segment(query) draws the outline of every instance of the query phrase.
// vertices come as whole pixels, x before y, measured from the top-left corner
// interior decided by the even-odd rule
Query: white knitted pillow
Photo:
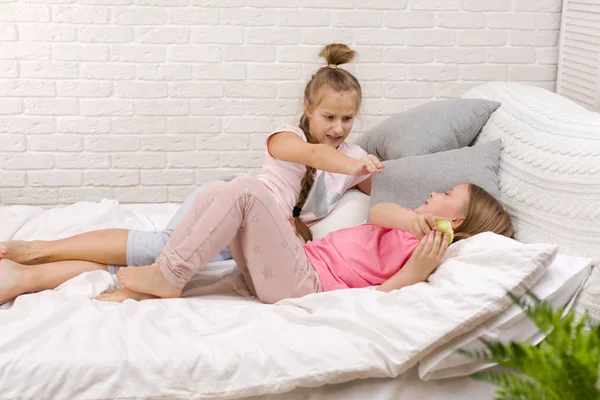
[[[592,319],[600,323],[600,236],[600,114],[588,111],[575,103],[556,94],[540,88],[511,82],[495,82],[478,86],[465,93],[462,97],[487,99],[501,102],[501,106],[492,115],[477,138],[477,142],[487,142],[498,138],[503,139],[499,170],[500,200],[513,216],[517,239],[524,242],[545,242],[559,245],[563,253],[587,256],[595,260],[596,266],[575,305],[575,311],[580,314],[585,311],[589,312]]]

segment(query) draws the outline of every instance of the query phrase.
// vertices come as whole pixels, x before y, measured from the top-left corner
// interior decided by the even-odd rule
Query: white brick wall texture
[[[365,99],[353,134],[359,135],[389,116],[433,99],[458,97],[469,88],[490,80],[510,80],[530,83],[553,90],[555,85],[561,0],[8,0],[0,1],[0,204],[54,205],[113,198],[123,202],[179,202],[198,185],[219,176],[242,172],[256,173],[262,166],[264,137],[281,123],[297,123],[304,84],[319,65],[318,50],[329,42],[345,42],[358,52],[358,60],[348,67],[363,83]]]

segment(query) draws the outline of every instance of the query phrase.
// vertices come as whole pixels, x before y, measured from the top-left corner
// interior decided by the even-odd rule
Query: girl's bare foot
[[[27,241],[13,240],[15,241],[0,242],[0,258],[5,258],[25,265],[40,263],[42,261],[41,255],[37,249],[39,247],[37,241]]]
[[[117,302],[122,302],[128,299],[132,299],[138,301],[149,299],[156,299],[156,296],[144,293],[135,292],[130,290],[126,288],[123,288],[112,293],[102,294],[95,298],[100,301]]]
[[[130,267],[120,268],[117,273],[117,280],[126,288],[132,291],[151,294],[163,298],[175,298],[181,295],[182,290],[171,285],[163,276],[158,265],[150,265],[152,266]]]
[[[30,280],[28,276],[28,271],[21,265],[13,261],[6,259],[0,259],[0,305],[8,302],[20,295],[28,292],[27,284]]]

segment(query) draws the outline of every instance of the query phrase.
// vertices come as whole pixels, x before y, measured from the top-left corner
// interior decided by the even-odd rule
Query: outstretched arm
[[[371,223],[386,228],[396,229],[406,231],[412,233],[416,238],[421,238],[428,234],[436,226],[435,222],[437,218],[429,214],[420,214],[394,203],[379,203],[370,208],[369,215],[369,219]]]
[[[303,140],[296,134],[292,132],[280,132],[273,135],[268,142],[268,148],[269,154],[275,158],[284,161],[299,163],[312,167],[318,170],[348,175],[357,176],[380,172],[384,165],[374,156],[366,156],[359,160],[353,158],[346,155],[332,147],[324,144],[314,144],[308,143]]]
[[[449,245],[448,235],[442,235],[439,229],[430,232],[427,236],[423,237],[408,261],[399,271],[377,288],[378,291],[388,292],[408,286],[416,283],[425,281],[435,270],[440,264],[446,252]]]

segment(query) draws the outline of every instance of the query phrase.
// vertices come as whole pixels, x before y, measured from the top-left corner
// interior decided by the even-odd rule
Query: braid
[[[306,165],[306,172],[301,182],[301,187],[298,199],[296,205],[297,208],[302,209],[314,182],[316,169]],[[313,240],[312,233],[307,225],[298,216],[294,218],[294,224],[297,235],[305,242]],[[309,124],[310,120],[304,113],[300,119],[299,127],[303,130],[308,142],[314,144],[318,143],[310,134]]]

